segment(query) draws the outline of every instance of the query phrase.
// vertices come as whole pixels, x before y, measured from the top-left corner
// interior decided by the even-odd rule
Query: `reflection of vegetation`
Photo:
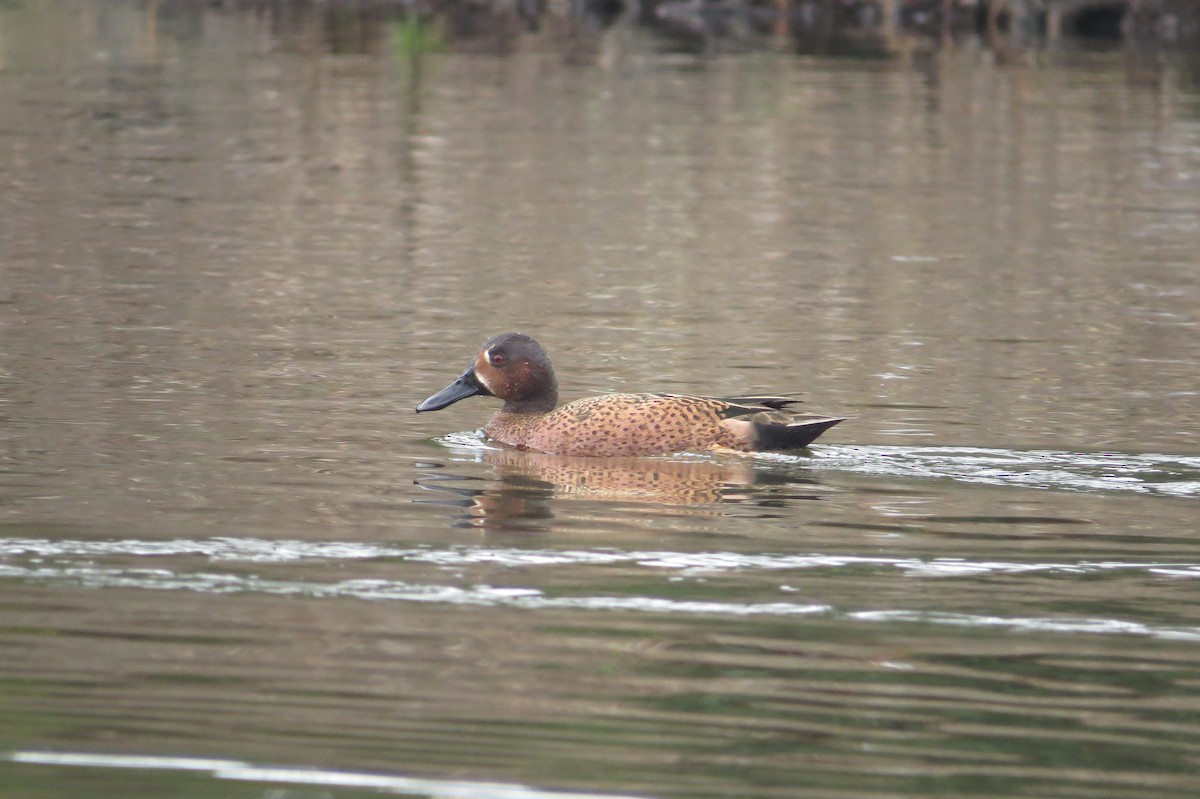
[[[56,723],[29,705],[51,693],[54,685],[49,681],[31,677],[5,675],[0,681],[0,716],[6,720],[0,727],[0,750],[9,750],[19,748],[47,733],[57,731]],[[4,630],[6,640],[11,640],[12,634],[28,632],[9,627]],[[35,634],[45,634],[39,631]]]
[[[392,25],[392,41],[395,54],[401,57],[408,58],[442,50],[445,43],[436,25],[414,16],[395,20]]]

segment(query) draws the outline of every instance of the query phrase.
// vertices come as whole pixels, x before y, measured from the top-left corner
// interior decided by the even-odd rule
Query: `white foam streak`
[[[814,468],[896,477],[947,478],[970,483],[1079,491],[1127,492],[1185,497],[1200,497],[1200,457],[1179,457],[1159,454],[1089,453],[1046,450],[1021,451],[963,447],[937,447],[824,446],[813,448],[809,464]]]
[[[737,571],[793,571],[814,569],[887,568],[922,577],[965,577],[992,574],[1017,574],[1040,573],[1074,575],[1135,571],[1180,577],[1200,577],[1200,563],[1094,561],[1027,562],[973,561],[957,558],[929,559],[795,553],[682,552],[651,550],[564,550],[474,547],[408,548],[357,542],[325,542],[219,537],[210,539],[150,541],[131,539],[94,541],[17,538],[0,539],[0,558],[22,559],[31,564],[111,557],[202,557],[215,564],[238,562],[271,564],[311,560],[332,561],[384,559],[426,563],[455,570],[476,565],[496,565],[517,568],[627,565],[697,575]],[[217,574],[199,574],[215,583],[238,578]],[[158,570],[148,565],[127,572],[151,575]],[[0,563],[0,576],[6,568]]]
[[[402,794],[425,796],[435,799],[474,799],[483,795],[495,799],[635,799],[628,795],[549,791],[516,784],[459,780],[443,780],[336,770],[258,766],[237,761],[198,758],[33,751],[11,752],[7,759],[17,763],[69,767],[207,772],[215,779],[370,789]]]

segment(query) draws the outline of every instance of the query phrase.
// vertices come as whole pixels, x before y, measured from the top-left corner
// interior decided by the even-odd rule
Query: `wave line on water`
[[[1128,492],[1179,497],[1200,497],[1200,457],[1157,454],[1097,453],[1044,450],[1021,451],[989,448],[900,446],[895,447],[830,445],[814,447],[804,463],[812,468],[883,476],[952,479],[962,482],[1001,486],[1083,491]]]
[[[1169,640],[1200,641],[1200,627],[1155,627],[1137,622],[1101,618],[1041,617],[1002,617],[986,615],[937,611],[881,610],[850,612],[847,616],[856,620],[879,622],[914,622],[941,625],[977,627],[999,627],[1028,632],[1055,632],[1134,635]]]
[[[164,569],[106,569],[93,566],[65,567],[40,566],[31,568],[0,566],[0,577],[47,581],[71,582],[87,588],[135,588],[153,590],[179,590],[218,594],[247,593],[308,596],[314,598],[354,598],[372,601],[400,601],[485,606],[511,606],[529,609],[595,609],[726,615],[787,615],[821,613],[831,609],[828,605],[789,603],[745,603],[699,600],[682,600],[641,596],[584,596],[552,597],[535,588],[501,587],[483,584],[467,586],[410,583],[393,580],[362,578],[327,583],[293,580],[274,580],[251,575],[192,573],[177,574]]]
[[[205,772],[215,779],[350,788],[361,788],[443,799],[465,799],[469,797],[486,796],[495,799],[638,799],[632,795],[602,794],[592,792],[545,790],[515,783],[506,783],[409,777],[402,775],[280,766],[261,766],[234,760],[146,755],[121,755],[28,750],[10,752],[5,759],[20,764],[67,767]]]
[[[173,539],[161,541],[130,539],[100,540],[0,539],[0,558],[21,558],[33,564],[110,557],[202,557],[213,563],[236,562],[278,564],[300,561],[391,560],[430,564],[451,569],[490,564],[517,568],[628,565],[691,574],[857,568],[887,568],[922,577],[956,577],[1039,573],[1077,575],[1135,571],[1179,577],[1200,577],[1200,562],[1088,560],[1050,562],[976,561],[953,557],[923,558],[801,553],[680,552],[667,550],[572,549],[568,550],[456,546],[439,549],[428,547],[401,547],[362,542],[318,542],[248,538],[217,537],[206,539]],[[6,574],[0,563],[0,577]]]
[[[803,455],[775,452],[754,453],[757,460],[796,463],[812,468],[893,477],[947,479],[987,485],[1098,492],[1129,492],[1179,497],[1200,497],[1200,457],[1149,453],[1089,452],[1057,450],[1012,450],[996,448],[949,446],[897,446],[817,444]],[[478,434],[464,432],[435,439],[452,449],[461,450],[470,460],[479,460],[482,453],[497,449]],[[698,453],[679,453],[676,457],[705,456]]]
[[[650,596],[551,596],[536,588],[415,584],[383,579],[355,579],[325,583],[265,579],[254,575],[174,574],[164,569],[99,569],[93,566],[73,568],[38,567],[26,569],[10,566],[0,570],[0,576],[73,582],[87,588],[129,588],[192,591],[217,594],[241,593],[306,596],[312,598],[352,598],[370,601],[393,601],[518,608],[526,610],[591,610],[734,616],[839,615],[855,620],[881,622],[921,622],[938,625],[988,627],[1005,627],[1024,632],[1052,632],[1135,635],[1166,640],[1200,641],[1200,627],[1157,627],[1143,623],[1099,618],[1033,618],[988,616],[939,611],[917,611],[904,609],[840,611],[828,604],[780,602],[736,602],[705,600],[682,600]]]

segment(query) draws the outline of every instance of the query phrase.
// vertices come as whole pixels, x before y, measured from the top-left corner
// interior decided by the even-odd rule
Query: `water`
[[[625,18],[610,27],[436,29],[301,13],[67,0],[0,7],[0,782],[11,797],[173,795],[592,797],[1193,796],[1200,787],[1196,501],[1200,498],[1199,271],[1200,104],[1194,68],[1181,53],[898,41],[890,59],[848,59],[745,48],[692,52]],[[567,399],[607,390],[803,393],[807,410],[850,416],[808,452],[744,457],[700,453],[601,461],[505,451],[477,435],[495,403],[481,398],[417,417],[412,406],[457,375],[486,336],[522,328],[547,344]]]

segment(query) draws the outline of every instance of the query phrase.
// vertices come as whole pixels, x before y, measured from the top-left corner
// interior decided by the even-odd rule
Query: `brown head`
[[[420,403],[416,408],[417,412],[440,410],[462,399],[476,395],[493,396],[505,401],[504,410],[515,413],[545,413],[553,409],[557,403],[557,382],[548,357],[542,347],[532,338],[520,333],[505,333],[493,337],[485,342],[465,371],[452,384]]]

